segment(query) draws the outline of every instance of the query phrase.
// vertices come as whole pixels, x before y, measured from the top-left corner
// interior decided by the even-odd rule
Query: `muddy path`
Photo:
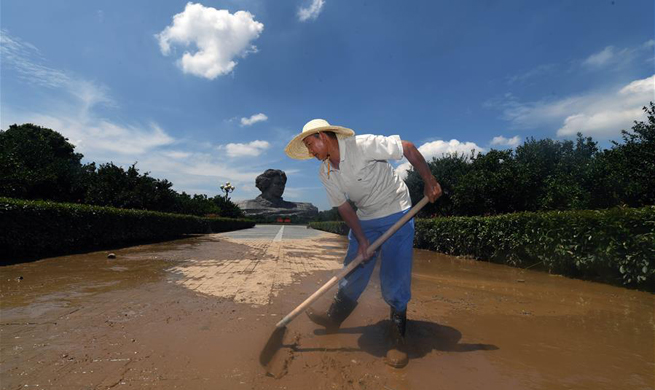
[[[290,323],[281,347],[268,371],[260,366],[258,356],[277,322],[329,279],[339,265],[347,244],[343,237],[300,227],[261,226],[244,231],[218,234],[118,250],[116,259],[107,259],[107,251],[67,256],[0,268],[0,388],[5,389],[310,389],[655,389],[654,298],[652,294],[416,250],[413,277],[413,298],[408,309],[409,366],[396,370],[384,365],[388,308],[381,299],[378,281],[374,278],[353,315],[347,319],[339,333],[327,335],[302,316]],[[330,294],[315,305],[319,309],[328,307]]]

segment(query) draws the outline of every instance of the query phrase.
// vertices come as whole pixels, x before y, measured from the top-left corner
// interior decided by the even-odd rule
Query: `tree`
[[[327,221],[342,221],[343,219],[340,214],[337,207],[334,207],[328,210],[320,211],[316,217],[312,221],[320,222]],[[345,200],[348,202],[354,211],[357,211],[357,207],[354,202],[349,199]]]
[[[340,221],[342,220],[341,216],[338,211],[338,208],[334,207],[328,210],[320,211],[313,221],[319,222],[330,221]]]
[[[14,197],[28,199],[43,199],[76,202],[82,199],[84,191],[84,184],[93,168],[91,165],[81,165],[83,155],[74,151],[75,146],[71,144],[60,134],[53,130],[28,123],[19,126],[15,124],[10,126],[6,131],[0,131],[0,196]]]
[[[543,200],[546,195],[546,189],[549,176],[556,172],[558,164],[562,157],[562,146],[560,142],[550,139],[535,140],[531,137],[526,140],[524,144],[517,147],[515,153],[516,162],[519,168],[517,174],[521,193],[520,196],[522,204],[517,206],[517,209],[528,211],[536,211],[542,209],[543,205]]]
[[[75,147],[56,131],[31,124],[13,125],[6,131],[0,131],[0,196],[28,199],[38,199],[81,203],[122,208],[140,209],[196,215],[201,216],[211,214],[229,217],[243,217],[242,211],[225,196],[220,199],[210,198],[205,195],[196,195],[190,196],[185,193],[179,194],[172,189],[173,183],[151,177],[148,172],[141,174],[135,163],[125,169],[111,162],[103,164],[96,168],[96,163],[81,165],[82,154],[74,152]],[[229,188],[228,193],[235,189],[228,182]]]
[[[590,137],[584,137],[578,132],[576,142],[566,140],[560,143],[560,157],[552,172],[546,178],[544,192],[539,205],[539,210],[555,210],[586,209],[591,207],[591,201],[597,181],[594,175],[593,166],[598,152],[597,143]]]
[[[421,212],[420,216],[451,215],[457,214],[453,200],[453,195],[455,187],[459,184],[460,179],[471,170],[471,166],[470,161],[476,157],[473,151],[470,156],[456,153],[446,154],[440,158],[433,157],[428,164],[432,174],[436,177],[440,184],[443,194],[435,203],[426,205]],[[417,203],[422,199],[424,191],[424,184],[422,179],[418,173],[412,167],[408,172],[405,182],[409,189],[413,204]]]
[[[126,170],[110,162],[100,166],[92,177],[88,184],[85,198],[87,203],[91,204],[124,208],[142,209],[158,211],[184,213],[185,209],[193,210],[198,213],[203,213],[197,205],[191,206],[184,202],[179,200],[180,195],[172,189],[173,183],[165,179],[161,180],[150,177],[148,172],[140,174],[135,162]],[[205,198],[198,198],[194,201],[207,203],[204,209],[210,209],[209,200]]]
[[[221,213],[221,209],[215,204],[213,199],[204,194],[195,194],[191,196],[183,192],[177,196],[175,208],[172,212],[183,214],[187,214],[199,216],[214,215],[223,216]]]
[[[493,214],[519,211],[521,204],[521,191],[517,166],[512,150],[497,150],[493,149],[485,154],[480,153],[471,161],[469,171],[460,177],[453,189],[453,213],[457,215],[476,215]]]
[[[245,216],[242,210],[234,203],[230,199],[226,199],[227,197],[227,193],[226,196],[217,195],[213,198],[211,200],[218,209],[218,214],[223,217],[234,218],[244,218]]]
[[[635,121],[631,131],[622,130],[623,145],[614,141],[612,149],[606,150],[602,153],[597,170],[605,175],[604,181],[606,196],[612,196],[621,203],[634,207],[655,204],[655,154],[655,105],[651,101],[648,107],[642,107],[647,116],[646,121]]]

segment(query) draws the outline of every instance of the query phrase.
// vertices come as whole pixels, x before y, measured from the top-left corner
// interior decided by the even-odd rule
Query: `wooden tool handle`
[[[363,257],[360,254],[346,267],[340,271],[319,289],[280,321],[276,325],[277,329],[284,327],[300,314],[307,309],[307,307],[323,295],[340,280],[347,275],[363,261]],[[423,207],[428,203],[429,199],[425,196],[420,202],[415,205],[412,209],[399,220],[371,245],[369,246],[368,251],[369,254],[373,253],[385,241],[416,214]]]

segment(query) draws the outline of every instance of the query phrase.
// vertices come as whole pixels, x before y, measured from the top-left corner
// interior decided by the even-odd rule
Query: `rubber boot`
[[[405,338],[406,328],[406,310],[401,312],[395,310],[391,307],[390,321],[391,319],[391,329],[392,347],[387,353],[385,363],[395,368],[400,368],[405,367],[408,363],[408,358]]]
[[[357,301],[354,301],[339,292],[338,292],[334,299],[334,300],[330,307],[325,314],[321,314],[315,313],[310,307],[306,312],[306,313],[311,321],[321,326],[325,327],[326,333],[336,333],[338,330],[342,322],[350,315],[357,305]]]

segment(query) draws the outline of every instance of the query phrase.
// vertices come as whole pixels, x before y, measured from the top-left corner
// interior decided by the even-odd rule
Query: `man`
[[[348,250],[344,263],[344,267],[360,254],[366,259],[371,259],[374,253],[368,253],[369,245],[383,234],[412,207],[408,188],[387,160],[406,158],[423,179],[426,195],[432,203],[441,195],[441,188],[421,154],[413,144],[396,136],[387,137],[370,135],[355,136],[351,129],[331,125],[323,119],[315,119],[304,125],[302,133],[291,139],[284,152],[291,158],[303,160],[314,157],[323,162],[319,174],[332,206],[337,207],[340,214],[350,229]],[[411,296],[411,277],[414,225],[412,219],[381,245],[381,263],[380,276],[383,298],[391,309],[392,334],[394,345],[387,355],[387,364],[396,367],[404,367],[408,361],[404,345],[406,325],[406,308]],[[375,265],[375,260],[364,262],[341,281],[333,303],[325,314],[318,314],[308,310],[308,315],[313,322],[325,327],[327,332],[336,332],[341,324],[353,311],[361,294],[367,285]],[[348,198],[358,207],[356,213],[348,202]]]

